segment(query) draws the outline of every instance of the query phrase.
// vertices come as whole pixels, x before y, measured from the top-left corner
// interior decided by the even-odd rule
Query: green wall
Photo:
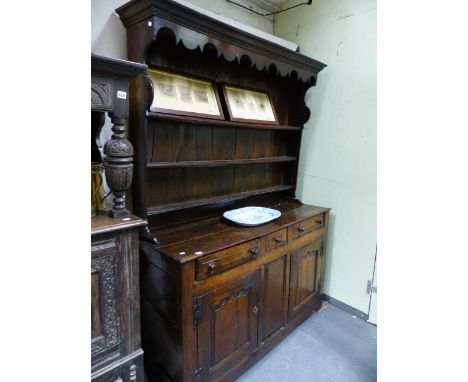
[[[274,35],[298,43],[302,53],[325,63],[329,66],[319,74],[317,86],[307,92],[306,101],[311,111],[311,117],[303,132],[297,195],[303,202],[332,208],[330,234],[325,273],[324,292],[332,297],[367,313],[370,298],[366,291],[366,280],[372,280],[373,265],[376,247],[376,0],[314,0],[311,6],[302,6],[275,16]],[[295,0],[287,3],[284,8],[296,4]]]

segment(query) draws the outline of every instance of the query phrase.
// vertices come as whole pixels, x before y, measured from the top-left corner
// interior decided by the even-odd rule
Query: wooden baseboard
[[[367,322],[369,315],[345,303],[331,297],[325,294],[322,295],[323,300],[324,300],[333,305]]]

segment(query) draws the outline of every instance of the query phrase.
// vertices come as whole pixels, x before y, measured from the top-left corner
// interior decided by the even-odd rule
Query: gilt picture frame
[[[150,111],[160,113],[214,119],[219,119],[224,120],[224,115],[219,96],[213,81],[204,78],[191,76],[154,68],[148,68],[148,76],[153,84],[153,99],[150,107]]]
[[[229,84],[220,84],[226,105],[227,112],[228,112],[230,121],[264,124],[275,125],[279,125],[277,117],[270,94],[266,92],[254,89],[241,87]]]

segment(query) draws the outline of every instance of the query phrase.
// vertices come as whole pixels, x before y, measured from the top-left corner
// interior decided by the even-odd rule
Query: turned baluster
[[[125,195],[127,190],[131,185],[133,174],[133,145],[125,138],[125,132],[124,119],[116,118],[111,116],[111,120],[113,124],[112,130],[114,133],[109,141],[107,141],[104,147],[104,152],[107,156],[104,160],[104,164],[106,179],[108,185],[114,196],[113,201],[113,206],[108,215],[115,218],[124,218],[129,216],[130,214],[126,207],[125,200]]]

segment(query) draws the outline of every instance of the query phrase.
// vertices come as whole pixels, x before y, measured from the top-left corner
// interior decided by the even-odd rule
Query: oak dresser
[[[295,198],[302,130],[311,113],[304,101],[307,90],[316,84],[318,74],[326,65],[277,43],[239,29],[195,9],[170,0],[133,0],[116,10],[127,30],[128,59],[148,66],[148,74],[141,74],[130,81],[129,139],[135,149],[132,194],[133,213],[149,223],[140,229],[140,277],[142,344],[145,368],[149,381],[232,381],[322,305],[321,291],[330,209],[303,204]],[[246,206],[268,207],[281,211],[281,217],[259,226],[239,226],[223,218],[223,212]],[[257,99],[256,108],[238,98],[234,101],[228,97],[230,90]],[[247,119],[236,113],[236,108],[250,108],[252,112]],[[264,113],[269,104],[273,111],[266,118]]]

